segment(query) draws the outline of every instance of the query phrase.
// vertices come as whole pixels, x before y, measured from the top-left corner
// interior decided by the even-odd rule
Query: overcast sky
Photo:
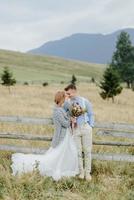
[[[0,49],[4,49],[15,50],[23,52],[38,47],[47,41],[59,39],[70,35],[74,33],[110,33],[119,29],[126,28],[134,28],[134,0],[0,0]]]

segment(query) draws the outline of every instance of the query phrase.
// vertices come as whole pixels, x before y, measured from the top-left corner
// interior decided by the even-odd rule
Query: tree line
[[[103,99],[107,99],[112,98],[112,99],[114,103],[114,97],[119,94],[120,94],[123,88],[121,85],[123,82],[127,84],[127,87],[132,89],[133,91],[134,89],[134,47],[131,42],[129,34],[126,32],[122,31],[118,37],[117,40],[116,45],[116,49],[114,53],[113,54],[111,62],[106,69],[103,75],[103,79],[100,84],[100,89],[101,87],[102,91],[100,94]]]

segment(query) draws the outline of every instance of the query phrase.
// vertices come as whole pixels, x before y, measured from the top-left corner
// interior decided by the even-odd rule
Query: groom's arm
[[[92,106],[92,104],[86,99],[85,103],[86,103],[87,114],[88,116],[89,121],[89,125],[92,127],[94,127],[94,114]]]

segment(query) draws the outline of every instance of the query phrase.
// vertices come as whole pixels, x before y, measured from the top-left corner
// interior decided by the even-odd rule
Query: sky
[[[134,28],[134,0],[0,0],[0,49],[5,49],[18,51],[25,52],[31,49],[36,48],[40,46],[46,42],[60,39],[71,35],[75,33],[98,33],[107,34],[123,28]]]

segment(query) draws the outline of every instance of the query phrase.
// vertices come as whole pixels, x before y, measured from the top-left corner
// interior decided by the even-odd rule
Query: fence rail
[[[102,123],[98,122],[100,123],[95,123],[95,128],[100,129],[97,131],[97,135],[104,136],[122,137],[127,138],[133,139],[134,137],[134,125],[132,124],[128,124],[122,123],[124,124],[118,123]],[[53,123],[52,119],[50,118],[34,118],[30,117],[10,116],[0,116],[0,122],[15,123],[29,124],[46,125],[52,125]],[[49,141],[53,140],[51,136],[33,135],[30,133],[25,134],[17,133],[13,133],[1,132],[0,134],[0,138],[13,139],[30,140]],[[123,161],[130,162],[134,162],[134,155],[126,154],[105,153],[96,153],[92,152],[92,158],[95,159],[102,160]],[[6,151],[10,151],[22,153],[34,153],[38,154],[38,153],[42,154],[46,152],[46,149],[42,148],[23,147],[19,146],[11,145],[7,145],[1,144],[0,146],[0,150]],[[132,142],[114,142],[110,141],[106,142],[100,141],[93,141],[94,146],[95,145],[99,145],[116,146],[118,147],[123,146],[130,147],[134,147],[134,143]]]
[[[126,154],[122,154],[106,153],[96,153],[92,152],[92,159],[102,160],[115,161],[133,162],[134,162],[134,156],[132,155]],[[45,153],[47,149],[41,148],[37,148],[25,147],[10,145],[0,145],[0,150],[6,151],[10,151],[22,153],[30,153],[39,154],[43,154]]]
[[[0,116],[0,122],[10,122],[26,124],[34,124],[45,125],[49,125],[53,124],[52,118],[37,118],[29,117],[13,116]],[[124,130],[134,131],[134,124],[118,123],[110,123],[106,122],[108,123],[102,122],[96,122],[95,124],[95,128],[108,129]]]
[[[51,118],[37,118],[27,117],[13,116],[0,116],[0,122],[10,122],[26,124],[30,124],[49,125],[53,123]]]
[[[97,130],[97,135],[100,136],[105,136],[120,137],[134,139],[134,133],[130,132],[120,131],[118,131],[114,130],[116,131],[112,130],[99,130],[98,132]]]
[[[37,135],[26,134],[14,133],[0,133],[0,138],[13,139],[29,140],[47,141],[51,141],[52,139],[53,138],[49,136]],[[134,143],[130,142],[107,142],[97,141],[93,141],[93,144],[96,145],[100,145],[115,146],[130,146],[134,147]]]

